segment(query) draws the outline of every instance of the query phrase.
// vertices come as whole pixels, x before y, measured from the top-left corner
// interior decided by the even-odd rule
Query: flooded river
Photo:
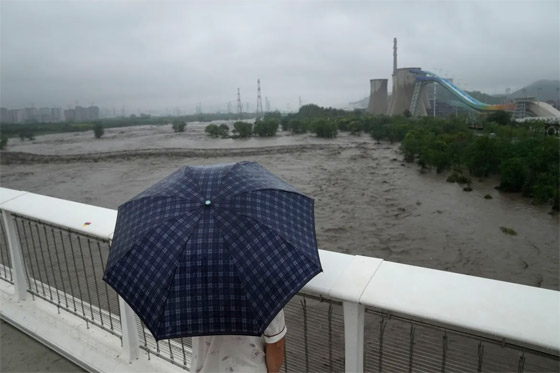
[[[115,209],[119,205],[183,165],[222,163],[244,160],[257,161],[315,199],[316,228],[320,249],[377,257],[391,261],[559,290],[559,220],[557,214],[549,214],[550,206],[534,206],[518,195],[504,194],[494,190],[498,180],[475,180],[472,192],[465,192],[460,185],[445,182],[446,175],[421,174],[417,165],[402,162],[397,146],[386,143],[376,144],[368,135],[354,136],[342,134],[336,139],[319,139],[309,135],[290,135],[282,132],[274,138],[230,139],[210,139],[204,133],[204,124],[189,124],[184,133],[173,133],[170,126],[152,126],[106,129],[104,138],[95,140],[92,132],[41,136],[32,142],[11,139],[7,149],[12,153],[21,152],[44,155],[34,158],[24,154],[13,156],[4,154],[1,172],[1,186]],[[501,227],[513,229],[517,235],[504,234]]]

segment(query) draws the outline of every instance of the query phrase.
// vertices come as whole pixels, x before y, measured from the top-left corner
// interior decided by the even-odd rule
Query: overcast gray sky
[[[501,94],[507,88],[514,90],[540,79],[560,79],[560,1],[519,1],[222,1],[1,1],[0,5],[1,54],[0,59],[0,102],[3,107],[48,106],[88,105],[92,103],[104,107],[126,107],[126,111],[179,109],[191,113],[199,102],[206,112],[226,105],[230,100],[235,111],[237,87],[241,89],[242,100],[255,108],[257,78],[261,79],[263,101],[268,96],[273,108],[297,108],[299,95],[304,102],[325,105],[342,105],[369,95],[369,78],[391,78],[393,37],[398,37],[399,67],[418,66],[454,78],[461,88]]]

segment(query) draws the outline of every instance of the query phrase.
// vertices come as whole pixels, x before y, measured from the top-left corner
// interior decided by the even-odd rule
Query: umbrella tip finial
[[[210,206],[211,205],[211,201],[210,200],[206,200],[205,203],[206,206]]]

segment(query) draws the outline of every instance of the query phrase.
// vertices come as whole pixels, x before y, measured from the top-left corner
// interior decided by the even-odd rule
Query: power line
[[[258,79],[257,84],[257,101],[256,116],[256,120],[262,119],[260,118],[263,117],[263,112],[262,103],[261,92],[260,79]]]
[[[237,96],[237,112],[238,120],[241,120],[242,118],[242,112],[243,112],[240,95],[240,90],[238,87]]]

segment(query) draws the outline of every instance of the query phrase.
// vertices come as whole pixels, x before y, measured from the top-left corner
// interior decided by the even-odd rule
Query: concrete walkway
[[[11,325],[0,319],[0,372],[86,372],[82,368],[76,365],[65,358]]]

